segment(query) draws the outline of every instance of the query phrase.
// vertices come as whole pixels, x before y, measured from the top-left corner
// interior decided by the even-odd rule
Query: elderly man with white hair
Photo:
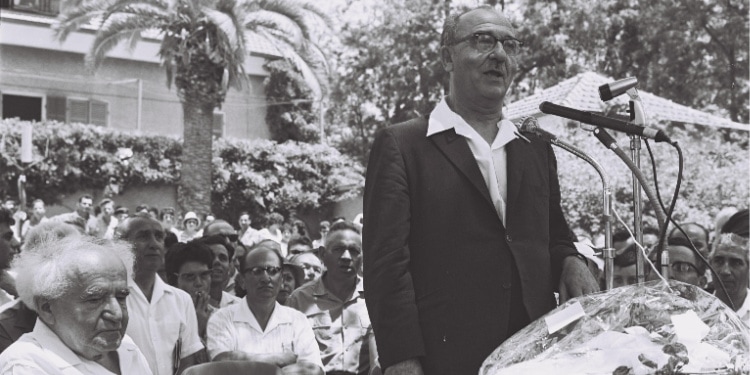
[[[151,374],[148,364],[139,349],[125,333],[128,321],[126,298],[129,292],[127,281],[133,267],[133,255],[128,246],[119,243],[109,244],[85,237],[73,237],[55,241],[44,241],[33,251],[21,254],[14,263],[14,268],[18,273],[16,283],[20,298],[39,315],[33,331],[24,335],[0,355],[0,374]]]

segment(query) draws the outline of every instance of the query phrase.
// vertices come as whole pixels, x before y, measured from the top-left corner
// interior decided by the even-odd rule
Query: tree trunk
[[[211,209],[212,171],[212,134],[213,106],[210,104],[183,102],[184,129],[183,138],[182,165],[178,190],[178,201],[183,210],[199,213],[209,213]]]

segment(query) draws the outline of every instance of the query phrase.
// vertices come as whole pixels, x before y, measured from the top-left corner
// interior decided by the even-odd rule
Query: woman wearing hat
[[[180,242],[186,243],[193,239],[202,237],[202,230],[200,230],[200,220],[195,212],[190,211],[186,213],[182,221],[184,230],[180,234],[178,237]]]

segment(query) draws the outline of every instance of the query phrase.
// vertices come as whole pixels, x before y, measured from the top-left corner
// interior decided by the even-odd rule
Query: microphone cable
[[[672,216],[673,211],[678,197],[683,175],[684,160],[682,151],[677,141],[669,142],[676,150],[678,154],[678,170],[677,181],[672,199],[668,211],[665,206],[660,194],[655,159],[650,144],[647,139],[644,139],[651,163],[657,200],[659,204],[666,213],[668,221],[672,222],[688,240],[691,246],[691,249],[702,262],[708,267],[730,303],[730,307],[735,311],[735,306],[729,295],[723,282],[719,277],[717,273],[710,263],[698,250],[683,228],[676,222]],[[666,246],[658,246],[657,261],[657,267],[661,268],[661,260],[662,252],[666,250]],[[666,224],[664,233],[660,233],[659,245],[662,245],[662,241],[665,241],[667,225]]]

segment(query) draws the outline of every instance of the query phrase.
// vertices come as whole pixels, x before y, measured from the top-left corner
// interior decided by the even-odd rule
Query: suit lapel
[[[506,214],[506,218],[512,217],[507,213],[515,212],[517,203],[517,197],[520,190],[524,172],[528,164],[532,159],[529,154],[530,148],[521,139],[515,139],[506,145],[507,163],[507,191]]]
[[[475,159],[466,141],[460,136],[455,133],[454,129],[450,129],[433,135],[430,138],[433,142],[456,168],[465,176],[480,193],[488,203],[494,210],[494,206],[487,186]]]

